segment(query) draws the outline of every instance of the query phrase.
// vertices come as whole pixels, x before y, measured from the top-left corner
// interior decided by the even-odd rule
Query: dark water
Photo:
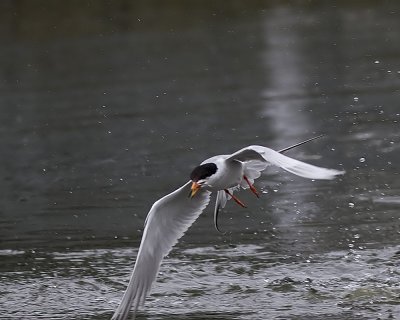
[[[103,2],[1,1],[0,6],[1,41],[0,60],[0,192],[0,312],[2,319],[108,319],[119,302],[134,262],[146,213],[155,200],[186,182],[192,168],[211,155],[229,153],[249,144],[260,144],[279,149],[321,133],[328,136],[290,152],[290,156],[322,166],[347,170],[345,177],[332,181],[309,181],[272,168],[255,183],[264,195],[258,200],[247,191],[240,194],[248,209],[229,203],[220,217],[225,236],[213,230],[212,207],[207,209],[163,263],[158,280],[139,319],[395,319],[400,316],[400,184],[399,180],[400,60],[400,5],[393,2],[364,3],[297,2],[293,4],[250,2]]]

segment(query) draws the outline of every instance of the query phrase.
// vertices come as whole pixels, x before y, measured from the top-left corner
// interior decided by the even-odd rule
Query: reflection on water
[[[1,198],[0,206],[1,314],[10,319],[44,318],[59,319],[108,319],[121,297],[131,270],[147,210],[156,199],[182,185],[193,167],[210,156],[234,151],[248,144],[260,144],[279,149],[323,132],[327,136],[287,154],[319,165],[346,170],[348,174],[334,181],[308,181],[272,168],[255,183],[264,195],[258,200],[244,191],[240,197],[249,205],[246,210],[229,203],[221,215],[221,226],[228,234],[222,235],[213,230],[211,209],[206,210],[163,264],[159,279],[139,319],[249,319],[306,319],[359,319],[394,318],[399,312],[398,260],[399,228],[399,125],[398,90],[400,79],[398,4],[391,8],[368,3],[333,6],[326,4],[255,4],[202,2],[201,6],[177,2],[172,5],[118,1],[107,4],[100,2],[43,3],[32,5],[30,1],[1,2],[0,102]]]

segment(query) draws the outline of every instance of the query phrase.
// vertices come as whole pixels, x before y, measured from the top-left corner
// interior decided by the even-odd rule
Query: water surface
[[[190,5],[178,2],[170,6],[153,3],[131,5],[121,0],[112,4],[71,2],[54,7],[49,0],[33,7],[28,1],[10,2],[2,2],[2,22],[0,62],[0,146],[1,150],[0,253],[0,311],[5,319],[108,319],[118,304],[133,266],[147,212],[155,200],[185,183],[192,168],[211,155],[229,153],[249,144],[259,144],[279,149],[324,132],[326,137],[291,151],[287,155],[319,165],[346,170],[346,175],[334,181],[311,181],[271,168],[255,183],[263,195],[259,200],[246,191],[239,195],[249,208],[243,209],[230,202],[220,216],[224,236],[213,229],[211,205],[203,214],[164,261],[154,289],[138,319],[392,319],[400,315],[399,235],[399,122],[400,54],[398,5],[352,4],[246,4],[242,3]]]

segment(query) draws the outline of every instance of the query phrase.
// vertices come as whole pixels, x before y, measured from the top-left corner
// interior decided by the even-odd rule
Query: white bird
[[[266,147],[254,145],[246,147],[230,155],[220,155],[212,157],[204,161],[192,171],[189,181],[176,190],[155,202],[146,217],[144,230],[135,265],[127,288],[120,303],[111,320],[124,320],[128,318],[132,306],[134,310],[133,318],[139,305],[143,305],[159,270],[162,260],[199,216],[209,203],[212,191],[217,192],[214,220],[217,231],[218,227],[217,219],[219,210],[224,207],[227,201],[231,198],[237,203],[244,207],[243,203],[232,193],[241,187],[245,189],[248,188],[258,196],[257,191],[253,185],[254,179],[258,178],[263,170],[270,164],[277,166],[296,175],[311,179],[332,179],[344,173],[343,171],[319,167],[293,159],[281,153],[320,137],[318,136],[281,150],[275,151]]]

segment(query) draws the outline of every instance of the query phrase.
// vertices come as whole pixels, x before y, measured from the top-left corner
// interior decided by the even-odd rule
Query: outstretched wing
[[[210,201],[210,192],[201,188],[194,198],[188,198],[191,183],[190,181],[183,186],[154,203],[146,219],[144,232],[139,249],[134,269],[131,276],[129,283],[119,306],[113,315],[112,320],[123,320],[127,319],[131,308],[134,307],[135,312],[140,304],[143,304],[157,275],[161,263],[164,256],[168,254],[172,248],[202,212]]]
[[[224,156],[226,161],[233,160],[237,160],[244,163],[244,174],[251,184],[260,176],[262,171],[266,169],[268,165],[275,165],[284,169],[296,175],[312,179],[333,179],[337,175],[343,174],[346,172],[333,169],[324,168],[305,163],[283,155],[282,153],[311,141],[322,137],[324,135],[320,135],[280,150],[276,151],[266,147],[253,145],[253,146],[246,147],[228,156]],[[216,203],[214,213],[214,220],[215,228],[220,232],[221,232],[218,225],[218,217],[220,209],[225,207],[225,204],[229,198],[223,190],[217,192]],[[249,185],[244,178],[239,185],[244,189],[249,188]]]
[[[253,161],[266,162],[279,167],[298,176],[311,179],[328,179],[326,180],[334,179],[338,175],[344,174],[346,172],[333,169],[324,168],[312,165],[286,156],[277,151],[261,146],[253,145],[244,148],[230,155],[227,159],[237,160],[243,162]]]

